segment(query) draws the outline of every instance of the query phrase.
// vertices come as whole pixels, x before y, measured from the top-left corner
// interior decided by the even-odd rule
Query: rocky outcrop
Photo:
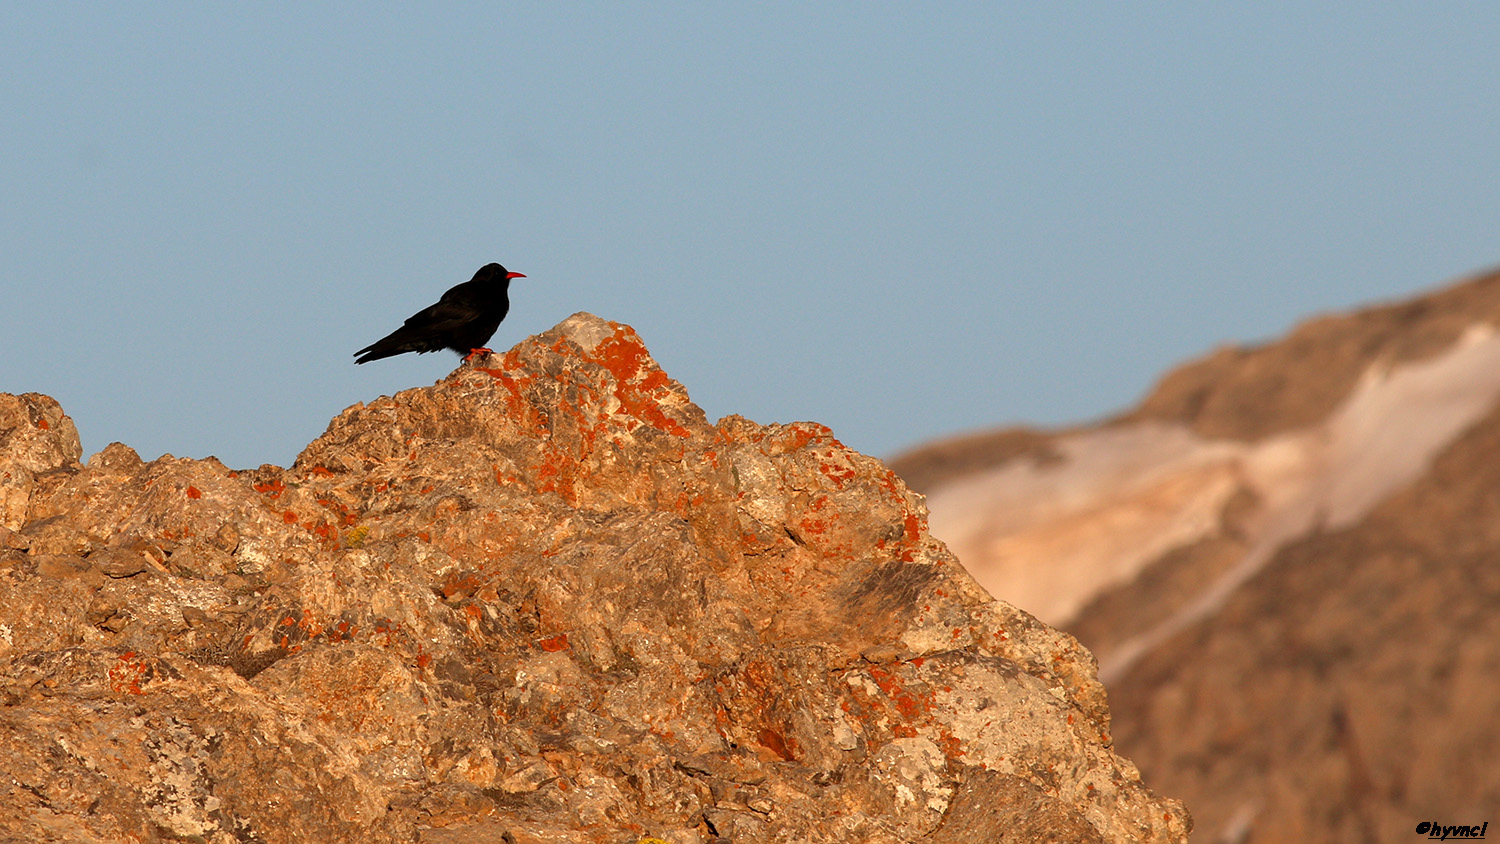
[[[922,502],[877,461],[849,450],[818,424],[760,425],[732,416],[711,425],[627,327],[581,314],[507,352],[462,367],[436,385],[349,408],[289,467],[234,472],[214,460],[142,459],[118,443],[81,463],[76,431],[54,401],[34,393],[0,400],[0,840],[276,842],[778,842],[1183,841],[1190,822],[1179,804],[1153,795],[1111,747],[1109,715],[1091,656],[1073,640],[985,593],[928,532]]]

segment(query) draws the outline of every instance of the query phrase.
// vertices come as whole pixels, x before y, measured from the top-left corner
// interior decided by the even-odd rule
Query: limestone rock
[[[1109,715],[1091,656],[1073,640],[985,593],[927,531],[923,502],[878,461],[847,449],[819,424],[760,425],[732,416],[712,425],[628,327],[581,314],[507,352],[464,365],[438,384],[348,408],[290,466],[234,472],[214,460],[142,459],[116,443],[81,465],[76,431],[50,398],[0,395],[0,840],[275,842],[706,842],[1184,841],[1191,821],[1178,803],[1153,795],[1111,747]]]

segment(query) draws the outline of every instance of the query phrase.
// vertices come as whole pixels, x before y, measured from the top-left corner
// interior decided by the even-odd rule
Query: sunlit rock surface
[[[36,394],[0,398],[0,840],[36,841],[381,842],[776,842],[1185,841],[1190,821],[1179,803],[1152,795],[1129,762],[1113,754],[1108,710],[1092,657],[1073,640],[985,593],[928,532],[922,501],[878,461],[850,451],[816,423],[762,426],[734,416],[711,425],[628,327],[580,314],[507,352],[465,365],[438,384],[347,409],[289,467],[234,472],[214,460],[142,459],[116,443],[80,465],[77,433],[54,401]]]

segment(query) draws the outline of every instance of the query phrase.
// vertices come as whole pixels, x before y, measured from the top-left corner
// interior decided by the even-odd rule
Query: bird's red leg
[[[493,354],[493,350],[482,347],[472,349],[469,353],[463,360],[463,362],[468,362],[481,355],[486,354]]]

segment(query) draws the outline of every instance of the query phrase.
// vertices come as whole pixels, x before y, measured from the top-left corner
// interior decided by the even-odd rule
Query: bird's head
[[[525,274],[509,271],[501,265],[497,263],[490,263],[481,268],[475,275],[475,279],[484,278],[496,280],[508,280],[516,278],[525,278]]]

